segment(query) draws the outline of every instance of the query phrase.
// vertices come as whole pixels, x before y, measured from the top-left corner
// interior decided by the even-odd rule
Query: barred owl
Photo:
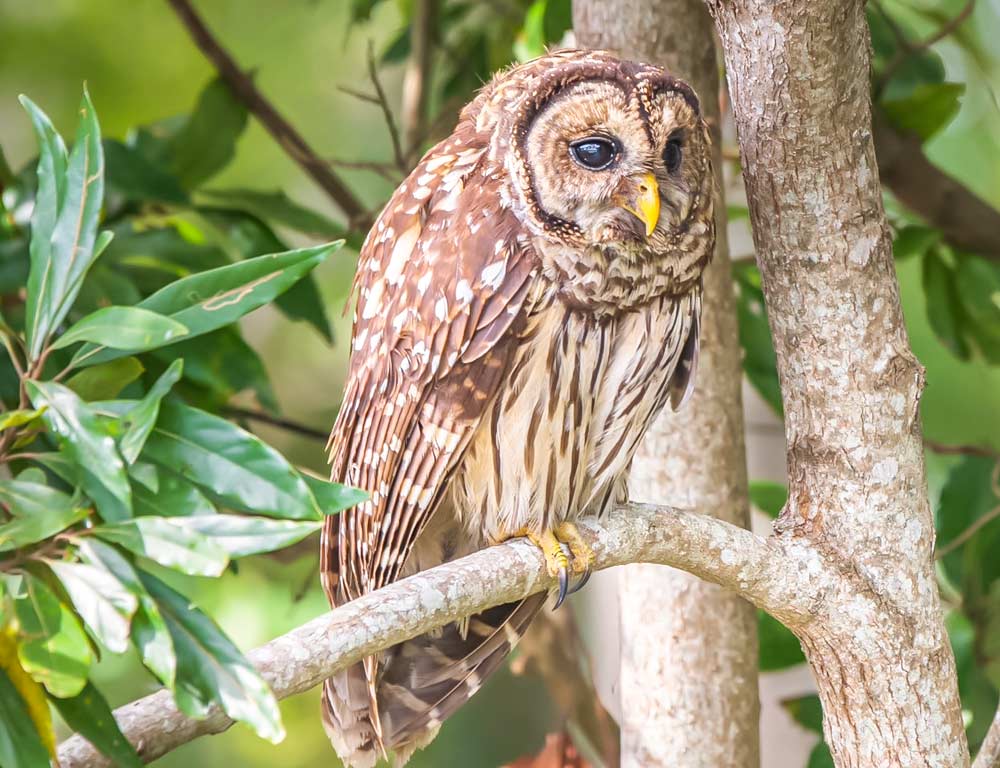
[[[690,390],[697,356],[702,272],[714,249],[713,183],[708,132],[693,90],[658,67],[620,60],[605,52],[562,50],[497,75],[461,113],[454,133],[429,151],[388,202],[365,242],[358,267],[351,359],[345,397],[329,442],[333,479],[369,491],[370,500],[325,522],[320,577],[334,607],[402,577],[511,537],[526,535],[542,548],[552,576],[559,576],[559,602],[567,592],[569,574],[588,574],[591,554],[572,524],[581,515],[599,515],[625,497],[625,479],[634,452],[648,425],[667,402],[677,409]],[[324,724],[338,754],[351,767],[371,766],[391,750],[399,763],[432,739],[443,720],[469,698],[504,659],[545,601],[543,594],[496,608],[394,647],[325,681],[323,700]]]

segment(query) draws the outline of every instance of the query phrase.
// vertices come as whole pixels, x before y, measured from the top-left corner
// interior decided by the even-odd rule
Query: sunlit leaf
[[[42,418],[59,439],[62,449],[81,469],[80,479],[85,491],[95,502],[102,517],[110,521],[126,519],[131,515],[131,494],[124,463],[118,452],[114,439],[106,425],[100,421],[95,412],[72,391],[57,383],[28,381],[25,386],[35,408],[48,407]]]
[[[105,307],[81,319],[63,334],[51,345],[54,350],[84,341],[116,349],[126,349],[138,352],[162,346],[187,335],[186,327],[172,319],[138,307]],[[79,354],[76,360],[79,364]]]
[[[72,611],[62,603],[45,584],[33,576],[24,577],[24,596],[14,600],[14,611],[21,627],[23,641],[17,650],[22,667],[46,688],[54,696],[63,697],[76,695],[83,689],[93,658],[91,648],[83,629]]]
[[[157,419],[162,399],[180,378],[183,371],[183,360],[177,358],[157,380],[142,399],[132,408],[123,415],[122,420],[125,425],[125,431],[119,442],[119,448],[126,461],[130,464],[134,463],[140,454]]]
[[[50,765],[48,752],[30,716],[27,706],[5,672],[0,669],[0,764],[7,768],[46,768]]]
[[[96,114],[85,89],[80,109],[81,117],[73,149],[67,161],[55,158],[62,150],[52,136],[51,125],[34,104],[22,96],[22,102],[32,116],[40,141],[39,195],[32,221],[31,266],[28,284],[25,331],[30,359],[37,359],[49,336],[70,310],[86,273],[109,238],[98,242],[97,229],[103,194],[103,156]],[[43,178],[49,174],[57,174],[65,161],[63,184],[45,182],[46,192],[42,194]]]
[[[18,634],[12,622],[5,627],[0,628],[0,669],[21,699],[29,720],[43,746],[49,755],[56,756],[55,736],[50,709],[43,687],[30,676],[21,665],[18,655]],[[7,765],[3,760],[8,751],[0,744],[0,764]],[[0,735],[0,742],[8,737]],[[0,599],[4,590],[0,586]],[[1,720],[4,713],[0,713]]]
[[[202,717],[213,702],[217,702],[230,717],[247,723],[262,737],[276,743],[285,736],[276,700],[267,685],[252,666],[212,620],[191,604],[190,600],[149,574],[142,573],[141,577],[149,593],[157,600],[171,634],[177,654],[177,678],[174,696],[181,711],[193,717]]]
[[[0,431],[11,428],[15,428],[29,424],[40,416],[42,412],[41,410],[23,409],[4,411],[0,416]]]
[[[186,189],[193,189],[223,169],[235,155],[237,141],[245,129],[248,117],[246,108],[221,78],[215,78],[203,89],[194,110],[183,127],[170,143],[172,158],[171,169]]]
[[[53,703],[67,725],[82,736],[104,755],[123,768],[140,768],[143,764],[135,750],[121,732],[114,718],[110,707],[100,692],[92,683],[88,683],[81,693],[73,697],[61,699],[54,698]]]
[[[221,547],[233,558],[277,550],[298,542],[321,527],[322,521],[275,520],[267,518],[237,515],[217,514],[177,518],[178,524],[202,534]]]
[[[132,620],[131,639],[139,652],[144,664],[166,685],[172,686],[175,678],[176,664],[172,640],[156,602],[148,593],[142,583],[135,568],[114,546],[91,537],[79,543],[78,550],[83,561],[88,564],[99,565],[109,571],[137,598],[138,604]]]
[[[303,477],[275,450],[250,433],[225,420],[202,411],[175,403],[164,403],[157,425],[147,443],[144,457],[182,475],[231,507],[273,517],[320,520],[323,514]]]
[[[224,549],[200,534],[181,525],[174,518],[152,517],[138,517],[124,522],[96,527],[92,532],[102,539],[117,544],[134,553],[145,557],[164,566],[187,574],[216,577],[224,571],[229,559]]]
[[[22,480],[0,480],[0,502],[14,516],[12,520],[0,526],[0,553],[45,540],[85,518],[90,512],[67,495],[46,485]]]
[[[66,386],[86,401],[106,400],[117,397],[122,390],[141,376],[144,371],[143,365],[134,357],[124,357],[98,365],[83,369],[66,381]]]
[[[137,606],[137,598],[107,569],[100,563],[88,564],[65,561],[50,561],[49,566],[58,578],[82,620],[96,638],[107,648],[113,652],[120,653],[125,651],[128,645],[130,623]]]
[[[191,338],[230,324],[247,313],[271,301],[308,273],[343,243],[336,243],[277,254],[262,256],[186,277],[167,285],[142,302],[139,306],[172,318],[187,327]],[[87,364],[93,364],[124,355],[125,351],[105,349],[87,357]],[[89,354],[90,349],[84,346],[79,355]]]

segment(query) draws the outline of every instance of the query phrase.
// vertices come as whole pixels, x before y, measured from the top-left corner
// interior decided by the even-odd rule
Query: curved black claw
[[[552,610],[555,611],[562,605],[565,599],[570,592],[568,591],[569,581],[569,572],[567,566],[561,566],[559,569],[559,588],[557,600]]]
[[[590,578],[593,570],[588,565],[582,576],[569,590],[567,594],[570,595],[574,594],[582,589],[586,585]]]

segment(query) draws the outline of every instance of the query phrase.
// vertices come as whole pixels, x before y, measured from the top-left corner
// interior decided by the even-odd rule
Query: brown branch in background
[[[1000,458],[1000,452],[989,447],[979,445],[963,444],[950,444],[924,438],[923,442],[925,447],[935,453],[946,455],[969,455],[990,458]]]
[[[407,61],[403,82],[402,105],[402,118],[407,146],[418,145],[420,137],[426,133],[427,103],[432,63],[433,43],[432,37],[437,10],[437,0],[414,0],[410,32],[411,51]]]
[[[1000,768],[1000,709],[998,709],[987,735],[981,746],[978,754],[973,764],[973,768]]]
[[[325,443],[329,436],[327,432],[304,425],[297,422],[260,411],[234,406],[226,406],[222,410],[225,415],[232,418],[248,420],[263,423],[280,428],[307,438],[319,440]]]
[[[368,41],[367,64],[369,76],[377,95],[376,102],[382,110],[387,129],[392,143],[394,158],[397,166],[404,174],[408,172],[407,162],[392,111],[389,104],[388,99],[379,79],[376,64],[372,42]]]
[[[197,46],[209,60],[234,94],[263,125],[277,142],[328,195],[345,214],[351,229],[366,229],[370,223],[370,214],[350,189],[329,169],[328,164],[316,154],[297,130],[284,118],[258,89],[251,78],[214,37],[188,0],[167,0]]]
[[[876,110],[873,116],[874,136],[880,179],[903,204],[926,220],[932,226],[941,230],[949,244],[995,261],[1000,261],[1000,212],[932,163],[925,155],[920,138],[897,131],[883,114]]]

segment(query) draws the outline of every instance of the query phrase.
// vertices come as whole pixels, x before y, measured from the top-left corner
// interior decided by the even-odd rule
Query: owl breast
[[[624,480],[633,455],[648,425],[671,397],[674,374],[692,331],[696,334],[701,292],[697,289],[681,296],[664,296],[638,309],[609,317],[573,308],[558,299],[544,300],[530,316],[506,381],[481,422],[450,487],[451,506],[466,531],[482,545],[494,543],[523,530],[541,531],[585,514],[599,514],[613,503],[624,500]]]

